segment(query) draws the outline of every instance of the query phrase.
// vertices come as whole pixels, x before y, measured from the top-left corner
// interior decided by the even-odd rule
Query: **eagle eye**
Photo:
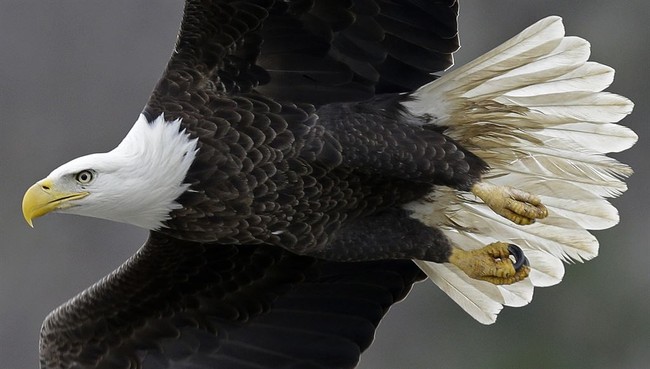
[[[75,180],[81,184],[87,184],[92,181],[94,177],[94,173],[90,170],[82,170],[75,175]]]

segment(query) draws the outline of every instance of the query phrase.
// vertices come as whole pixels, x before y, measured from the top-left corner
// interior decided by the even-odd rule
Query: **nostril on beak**
[[[50,190],[50,187],[47,185],[41,185],[42,189],[46,191]]]

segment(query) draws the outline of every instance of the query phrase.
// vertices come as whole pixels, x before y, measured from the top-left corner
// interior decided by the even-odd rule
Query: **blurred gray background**
[[[20,204],[24,190],[62,163],[89,152],[111,150],[128,131],[147,99],[171,52],[181,15],[182,1],[136,1],[132,0],[92,1],[36,1],[2,0],[0,8],[0,367],[10,369],[37,368],[38,331],[47,313],[118,266],[142,244],[147,232],[129,226],[71,216],[55,215],[36,220],[36,229],[29,229],[22,218]],[[393,308],[379,328],[374,345],[361,357],[361,369],[497,368],[650,368],[650,260],[648,211],[650,207],[648,149],[650,106],[648,96],[650,2],[645,0],[625,1],[511,1],[461,0],[460,26],[463,47],[455,59],[459,66],[493,47],[542,17],[554,14],[563,16],[568,34],[581,36],[592,42],[592,59],[616,68],[616,80],[609,90],[625,95],[637,103],[634,113],[623,122],[637,132],[641,140],[633,149],[615,156],[637,170],[629,182],[630,190],[614,203],[620,210],[622,222],[612,230],[597,232],[602,245],[599,257],[587,263],[569,266],[562,285],[536,290],[534,301],[528,307],[503,310],[496,324],[486,327],[474,321],[431,283],[419,283],[406,300]]]

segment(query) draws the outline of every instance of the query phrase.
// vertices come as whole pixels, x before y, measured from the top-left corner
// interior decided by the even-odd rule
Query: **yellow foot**
[[[548,216],[548,211],[537,196],[509,187],[492,185],[484,182],[479,182],[474,185],[471,190],[475,195],[483,200],[493,211],[519,225],[528,225],[534,223],[536,219],[541,219]]]
[[[511,284],[525,279],[530,274],[530,269],[527,258],[524,255],[522,250],[517,246],[501,242],[497,242],[488,245],[480,249],[467,251],[454,247],[448,261],[459,268],[472,278],[486,281],[497,285],[506,284]]]

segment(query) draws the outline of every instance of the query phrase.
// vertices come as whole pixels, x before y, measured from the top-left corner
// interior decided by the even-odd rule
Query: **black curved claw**
[[[508,244],[508,250],[510,254],[510,255],[514,256],[515,260],[514,267],[516,271],[518,271],[524,266],[529,266],[529,262],[524,253],[522,249],[516,245],[512,244]]]

